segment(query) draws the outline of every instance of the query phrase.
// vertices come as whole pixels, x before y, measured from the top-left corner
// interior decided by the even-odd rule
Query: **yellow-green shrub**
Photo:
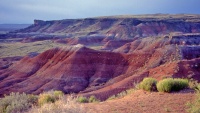
[[[64,95],[65,94],[61,91],[48,91],[50,92],[46,92],[39,95],[38,101],[38,105],[42,106],[43,105],[46,103],[53,103]]]
[[[189,82],[188,79],[184,79],[176,78],[174,80],[174,86],[172,90],[174,91],[178,91],[183,89],[189,86]]]
[[[65,94],[61,91],[56,90],[56,91],[53,92],[54,95],[56,99],[58,99],[64,95]]]
[[[87,103],[88,101],[89,100],[85,97],[82,96],[78,97],[77,101],[81,103]]]
[[[157,86],[157,90],[160,92],[170,92],[172,89],[173,83],[173,79],[171,78],[166,78],[168,79],[164,79],[158,82],[156,86]]]
[[[144,78],[142,82],[140,82],[139,87],[139,88],[144,90],[147,91],[155,91],[156,90],[156,86],[157,80],[153,78]]]
[[[89,101],[90,102],[99,102],[101,101],[94,96],[90,96]]]
[[[41,106],[47,103],[54,103],[56,100],[52,95],[48,94],[43,93],[45,94],[40,94],[38,100],[38,105]]]
[[[165,92],[178,91],[183,89],[187,87],[188,87],[188,80],[187,79],[183,79],[175,78],[176,79],[171,78],[168,78],[161,80],[157,83],[156,87],[157,85],[157,90],[160,92]]]
[[[193,79],[190,79],[188,85],[189,83],[189,88],[196,90],[198,85],[198,81]]]

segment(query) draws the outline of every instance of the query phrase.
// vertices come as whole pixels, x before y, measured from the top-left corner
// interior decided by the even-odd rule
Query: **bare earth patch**
[[[89,103],[84,105],[85,107],[88,111],[90,110],[94,113],[169,113],[167,112],[174,113],[186,113],[186,103],[194,99],[195,94],[191,92],[186,91],[188,92],[171,93],[167,93],[151,92],[147,92],[140,90],[138,90],[133,93],[124,97],[119,99],[109,100],[104,102],[96,103]]]

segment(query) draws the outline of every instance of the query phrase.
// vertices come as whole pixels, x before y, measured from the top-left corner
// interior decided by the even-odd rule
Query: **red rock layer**
[[[198,37],[193,37],[198,39],[192,41],[189,37],[182,40],[177,40],[176,38],[164,37],[151,37],[147,38],[139,38],[120,47],[111,52],[93,50],[85,47],[81,44],[63,48],[56,48],[48,50],[34,57],[25,57],[8,68],[0,70],[0,89],[1,95],[13,92],[22,92],[38,94],[44,91],[52,90],[61,90],[67,93],[79,93],[86,96],[95,95],[102,99],[105,99],[110,96],[133,86],[133,83],[141,80],[145,77],[150,76],[159,79],[166,77],[178,77],[193,78],[199,81],[200,71],[200,67]],[[191,43],[179,43],[183,41]]]

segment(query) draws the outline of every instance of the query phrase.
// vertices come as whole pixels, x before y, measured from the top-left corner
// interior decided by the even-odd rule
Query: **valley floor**
[[[187,110],[187,108],[186,104],[194,99],[195,95],[196,94],[191,91],[189,91],[187,90],[176,93],[166,93],[152,92],[148,92],[141,90],[136,90],[136,91],[122,98],[110,100],[104,102],[96,103],[88,103],[83,106],[88,110],[86,111],[90,111],[94,113],[169,113],[167,112],[174,113],[187,113],[186,108]]]

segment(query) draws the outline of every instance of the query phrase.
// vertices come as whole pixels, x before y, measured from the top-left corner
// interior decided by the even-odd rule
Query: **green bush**
[[[164,79],[158,82],[156,86],[157,86],[157,90],[160,92],[165,92],[178,91],[183,89],[187,87],[188,87],[188,80],[186,79],[182,79],[176,78],[178,79],[169,78],[165,78],[167,79]]]
[[[189,85],[189,81],[187,79],[183,79],[177,78],[178,79],[174,79],[174,82],[173,91],[177,91],[187,88]]]
[[[88,101],[89,100],[85,97],[81,96],[82,97],[78,97],[77,101],[81,103],[87,103]]]
[[[52,95],[48,94],[43,93],[45,94],[40,94],[38,100],[38,105],[41,106],[47,103],[54,103],[56,100]]]
[[[196,95],[196,99],[192,102],[187,103],[187,111],[190,113],[200,113],[200,94],[199,91]]]
[[[157,85],[157,90],[160,92],[171,92],[172,90],[173,85],[174,83],[173,78],[167,78],[165,79],[164,79],[158,82]]]
[[[98,102],[101,101],[94,96],[90,96],[89,101],[90,102]]]
[[[156,86],[157,80],[153,78],[144,78],[142,82],[140,82],[139,87],[139,88],[144,90],[147,91],[155,91],[156,90]]]
[[[37,100],[37,96],[27,94],[23,93],[22,94],[18,93],[12,93],[9,95],[5,95],[5,97],[0,99],[0,113],[14,113],[27,111],[31,106],[32,108],[32,105],[36,104]]]

